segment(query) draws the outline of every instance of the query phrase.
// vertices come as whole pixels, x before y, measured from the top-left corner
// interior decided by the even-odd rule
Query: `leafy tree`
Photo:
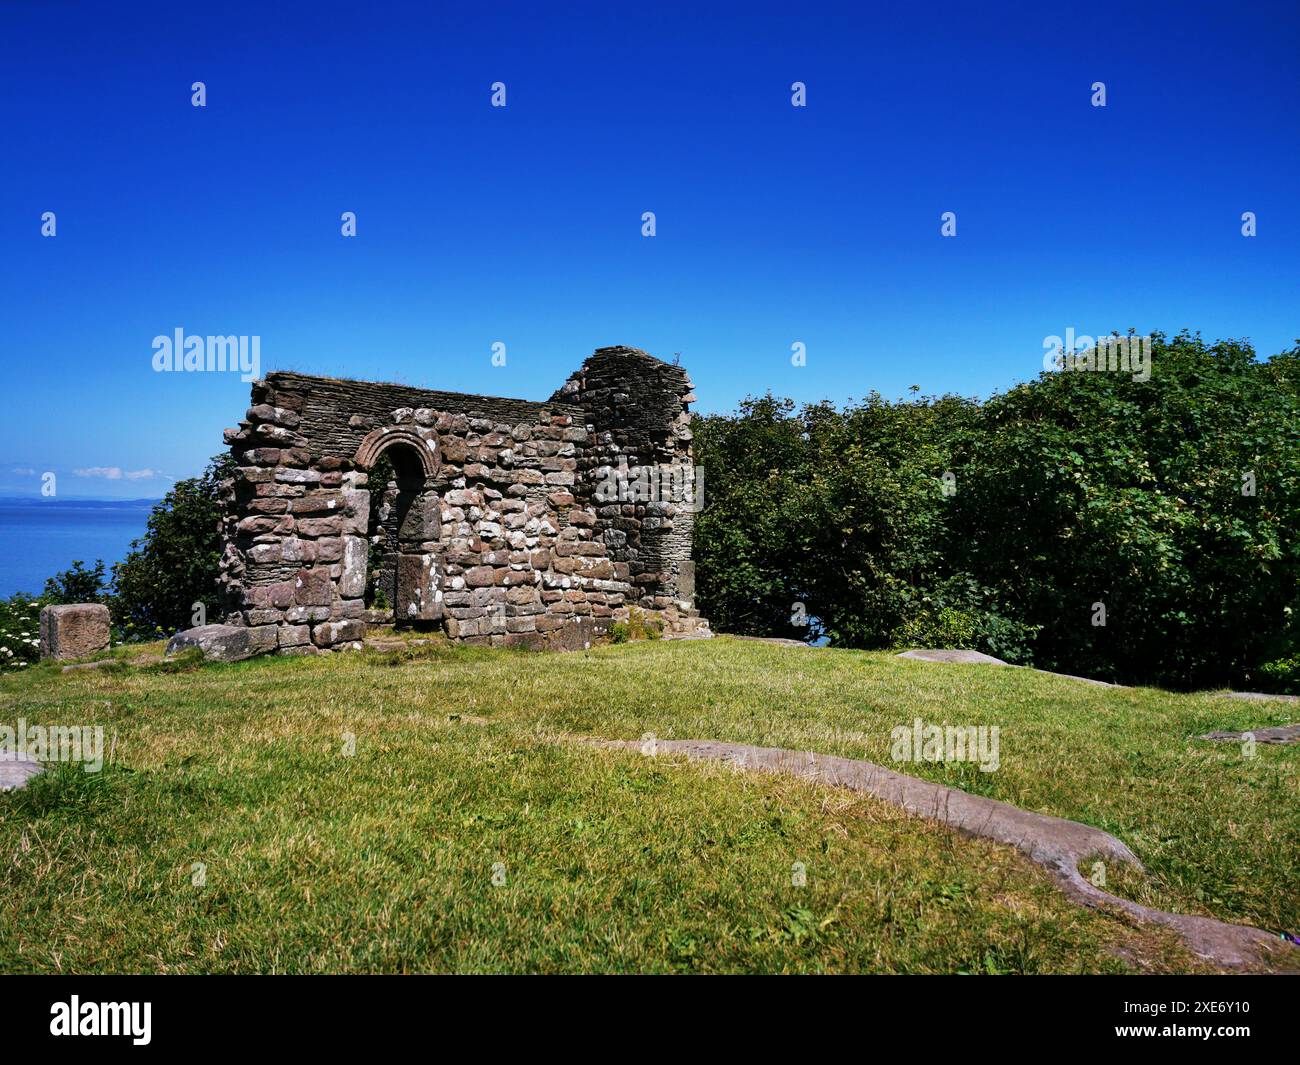
[[[1294,352],[1260,364],[1248,344],[1233,340],[1212,345],[1185,333],[1171,340],[1156,334],[1149,381],[1109,372],[1044,374],[1040,380],[994,398],[984,407],[981,431],[969,437],[958,460],[961,489],[954,501],[950,546],[954,564],[991,588],[1009,613],[1041,626],[1034,661],[1046,668],[1116,680],[1196,687],[1255,682],[1260,664],[1296,645],[1288,609],[1297,605],[1300,567],[1300,366]]]
[[[1185,332],[1172,339],[1154,334],[1149,380],[1120,372],[1052,372],[981,404],[947,395],[887,403],[877,395],[839,410],[826,403],[803,407],[770,395],[745,401],[736,415],[696,419],[696,451],[706,471],[706,506],[695,522],[700,604],[721,631],[812,638],[824,634],[841,646],[959,645],[1065,672],[1178,687],[1300,685],[1300,437],[1300,347],[1261,363],[1242,340],[1211,344]],[[792,624],[803,613],[813,625]]]
[[[71,567],[46,580],[41,600],[49,604],[99,603],[106,600],[108,593],[105,562],[98,560],[92,568],[86,569],[81,560],[75,560]]]
[[[199,477],[178,481],[149,515],[146,534],[141,540],[134,541],[128,557],[114,567],[111,608],[116,622],[127,638],[144,639],[157,638],[191,626],[194,604],[201,601],[210,617],[215,615],[218,603],[217,580],[222,549],[220,483],[231,474],[234,463],[228,452],[214,457]]]
[[[705,505],[695,522],[697,573],[701,600],[710,604],[713,624],[725,631],[782,636],[803,635],[789,620],[808,596],[794,561],[799,533],[787,512],[800,516],[792,499],[806,464],[801,422],[791,417],[794,403],[769,397],[745,400],[737,418],[719,416],[695,419],[696,459],[704,467]]]

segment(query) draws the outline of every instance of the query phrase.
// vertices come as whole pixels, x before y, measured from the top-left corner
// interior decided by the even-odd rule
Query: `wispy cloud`
[[[11,473],[18,476],[36,476],[37,472],[34,468],[26,467],[12,467]]]
[[[83,478],[101,478],[107,480],[141,480],[152,479],[160,475],[158,471],[149,468],[132,471],[125,471],[118,467],[101,467],[75,468],[73,472],[75,476]]]

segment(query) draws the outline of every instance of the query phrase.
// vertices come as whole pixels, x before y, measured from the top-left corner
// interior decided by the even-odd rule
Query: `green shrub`
[[[25,668],[39,659],[39,615],[43,600],[20,593],[5,600],[0,600],[0,672],[11,672]]]
[[[1148,381],[1113,372],[1046,374],[986,403],[978,431],[959,443],[952,461],[960,489],[951,501],[948,552],[953,564],[992,590],[1006,614],[1040,627],[1033,646],[1036,666],[1124,682],[1200,688],[1241,685],[1263,662],[1273,660],[1300,587],[1300,349],[1259,363],[1247,344],[1231,340],[1212,345],[1185,334],[1170,340],[1156,336]]]
[[[233,458],[227,453],[214,457],[199,478],[178,481],[149,515],[145,537],[134,542],[126,560],[114,566],[110,610],[124,640],[159,639],[194,625],[195,603],[202,603],[208,619],[217,621],[219,564],[223,546],[221,531],[221,481],[232,473]]]
[[[963,643],[1012,662],[1114,680],[1179,688],[1241,686],[1268,664],[1300,653],[1289,619],[1300,604],[1300,347],[1259,362],[1248,344],[1231,340],[1211,344],[1185,332],[1174,338],[1153,334],[1149,380],[1118,372],[1050,372],[981,404],[949,395],[886,403],[877,394],[838,410],[827,402],[802,407],[773,396],[745,400],[737,414],[695,418],[696,461],[705,467],[706,504],[694,523],[699,606],[718,631],[813,640],[823,636],[839,646],[882,648],[908,643]]]
[[[612,623],[608,631],[608,638],[611,643],[621,643],[639,640],[654,640],[662,638],[663,626],[658,619],[635,607],[629,607],[627,621],[619,621]]]
[[[935,611],[920,611],[897,629],[894,636],[893,646],[903,648],[942,648],[975,649],[975,620],[970,614],[943,607]]]
[[[1266,663],[1260,667],[1260,675],[1263,682],[1261,686],[1274,693],[1300,695],[1300,653],[1289,658],[1276,660]]]
[[[973,649],[1015,664],[1031,663],[1036,628],[998,613],[994,593],[967,578],[953,578],[939,584],[934,590],[914,603],[907,619],[893,634],[890,646]]]
[[[46,580],[42,597],[43,602],[54,604],[103,603],[108,597],[105,563],[98,559],[92,569],[85,569],[81,560],[76,560],[68,570],[62,571]]]

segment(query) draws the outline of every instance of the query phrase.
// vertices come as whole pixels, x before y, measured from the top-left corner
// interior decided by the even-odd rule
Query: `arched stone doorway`
[[[369,434],[359,448],[354,464],[369,473],[370,513],[367,540],[371,550],[367,594],[370,607],[390,611],[394,624],[407,625],[437,622],[444,617],[438,558],[441,552],[441,503],[433,481],[439,464],[435,440],[407,427],[388,427]]]

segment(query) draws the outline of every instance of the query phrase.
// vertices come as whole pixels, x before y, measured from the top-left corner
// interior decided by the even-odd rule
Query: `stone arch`
[[[436,438],[405,425],[375,429],[364,438],[353,460],[360,469],[369,470],[381,455],[388,454],[392,467],[394,480],[385,485],[371,484],[371,519],[366,538],[379,546],[382,560],[378,575],[378,583],[392,603],[393,621],[400,624],[439,621],[444,615],[438,562],[441,533],[441,502],[433,482],[439,466]]]
[[[419,459],[426,480],[435,476],[440,465],[440,458],[436,438],[432,433],[426,435],[409,426],[387,426],[373,430],[364,437],[354,457],[354,464],[361,469],[368,469],[380,455],[392,445],[400,443],[409,445]]]

